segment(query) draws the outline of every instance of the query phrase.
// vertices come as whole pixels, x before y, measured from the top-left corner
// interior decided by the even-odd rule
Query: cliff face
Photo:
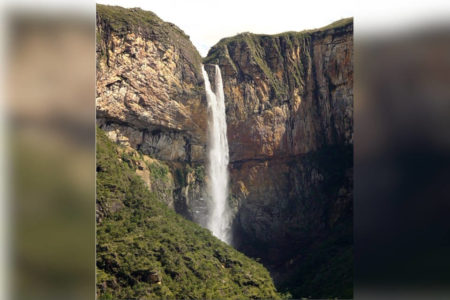
[[[319,30],[268,35],[243,34],[223,40],[213,47],[203,61],[212,81],[214,77],[210,64],[219,64],[224,83],[230,156],[231,202],[235,213],[233,228],[234,246],[248,255],[259,258],[270,270],[279,288],[297,297],[352,297],[352,237],[353,73],[353,23],[351,19],[337,22]],[[205,186],[205,158],[207,126],[207,106],[200,67],[202,60],[187,36],[174,25],[164,22],[151,12],[97,5],[97,123],[111,140],[126,147],[120,160],[129,164],[158,198],[188,218],[202,224],[207,212]],[[122,207],[120,203],[110,201],[97,207],[99,222]]]
[[[97,118],[100,125],[110,137],[163,160],[198,161],[203,159],[206,127],[206,112],[204,102],[203,80],[200,69],[201,59],[197,51],[184,33],[174,25],[164,22],[150,12],[134,9],[129,10],[116,7],[98,6],[97,15]]]
[[[172,24],[166,23],[150,12],[134,9],[97,5],[97,123],[100,128],[97,132],[97,197],[96,206],[97,228],[97,295],[99,299],[138,299],[157,298],[180,299],[210,299],[279,298],[269,273],[263,266],[212,236],[210,232],[174,213],[163,202],[188,218],[200,223],[205,215],[204,194],[205,177],[204,162],[207,127],[206,102],[201,71],[201,58],[185,34]]]
[[[172,174],[176,180],[163,200],[179,212],[192,219],[196,219],[195,212],[189,209],[194,206],[201,207],[200,199],[204,197],[204,180],[193,171],[202,167],[205,154],[207,126],[207,112],[203,78],[201,72],[201,57],[184,32],[172,24],[163,21],[151,12],[135,9],[97,5],[97,25],[96,29],[97,39],[97,93],[96,104],[98,125],[110,139],[122,145],[128,146],[154,158],[168,163]],[[148,174],[141,168],[142,178],[150,185]],[[198,218],[202,216],[202,211],[197,211]]]
[[[246,33],[222,40],[210,50],[204,64],[218,64],[223,72],[224,88],[226,102],[232,196],[236,212],[234,227],[235,246],[246,253],[260,258],[271,270],[280,285],[298,296],[330,297],[339,296],[351,296],[352,201],[353,69],[353,23],[351,19],[339,21],[319,30],[300,32],[290,32],[277,35],[258,35]],[[315,257],[313,253],[321,251],[323,257]],[[331,271],[329,265],[335,266],[335,270]],[[336,261],[346,262],[332,264]]]
[[[304,154],[328,145],[352,144],[352,103],[353,99],[352,84],[353,25],[351,20],[344,20],[320,30],[300,33],[287,33],[271,36],[246,33],[230,38],[223,39],[209,51],[205,63],[219,64],[223,73],[224,89],[227,99],[227,120],[229,129],[230,157],[231,162],[252,159],[267,159],[275,157]]]

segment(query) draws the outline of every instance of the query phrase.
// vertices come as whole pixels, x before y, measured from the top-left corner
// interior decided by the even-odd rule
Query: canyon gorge
[[[236,294],[193,294],[189,297],[212,298],[216,297],[273,298],[279,297],[350,298],[353,294],[353,19],[344,19],[319,29],[271,35],[244,33],[220,40],[203,59],[185,33],[173,24],[163,21],[150,11],[97,5],[96,44],[97,63],[96,104],[97,125],[104,147],[120,147],[109,152],[141,179],[146,189],[172,211],[186,219],[207,228],[212,210],[208,204],[213,192],[207,187],[211,182],[208,159],[208,122],[209,116],[206,80],[214,83],[221,72],[229,154],[228,172],[230,182],[225,186],[230,225],[230,237],[223,238],[236,249],[205,237],[218,250],[211,249],[211,258],[217,259],[220,272],[230,272],[230,282],[235,282],[234,271],[247,276],[236,284]],[[103,245],[97,245],[97,266],[103,276],[97,279],[98,295],[117,289],[118,281],[135,285],[142,281],[164,286],[165,279],[159,280],[158,276],[127,269],[121,265],[109,241],[102,241]],[[133,207],[120,197],[109,196],[110,190],[105,182],[106,196],[97,197],[96,215],[98,232],[117,221],[116,214]],[[162,271],[175,282],[181,275],[160,263],[151,266]],[[150,291],[150,295],[175,297],[180,294]],[[189,270],[201,278],[200,271],[186,262]],[[211,84],[209,91],[218,95],[217,84]],[[97,171],[101,172],[106,167],[97,165]],[[185,234],[186,241],[195,238]],[[279,294],[271,283],[272,279]]]

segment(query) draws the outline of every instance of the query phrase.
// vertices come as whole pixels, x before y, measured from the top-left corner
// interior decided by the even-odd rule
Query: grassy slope
[[[279,298],[272,281],[266,269],[260,264],[249,258],[212,236],[209,231],[179,216],[158,200],[158,194],[149,191],[130,165],[121,159],[121,148],[110,141],[102,131],[98,129],[97,138],[97,208],[109,212],[97,225],[97,292],[100,299],[132,299],[161,297],[182,299],[255,298]],[[148,277],[153,272],[157,272],[161,280],[161,284],[149,282]],[[115,212],[114,206],[121,208]]]

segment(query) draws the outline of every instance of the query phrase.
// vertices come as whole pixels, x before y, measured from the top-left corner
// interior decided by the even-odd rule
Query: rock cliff
[[[204,102],[203,80],[200,68],[201,58],[187,36],[173,24],[164,22],[152,13],[136,9],[129,10],[117,7],[97,6],[97,120],[110,137],[121,142],[165,160],[198,161],[203,160],[206,126],[206,112]]]
[[[352,63],[353,45],[353,20],[346,19],[332,24],[320,30],[300,32],[290,32],[271,36],[246,33],[222,40],[209,51],[204,63],[219,64],[223,73],[224,91],[227,97],[227,120],[229,129],[230,151],[230,160],[234,162],[251,159],[266,159],[275,157],[304,154],[328,145],[352,144],[353,67]]]
[[[245,33],[222,40],[211,49],[204,60],[204,64],[218,64],[223,72],[227,116],[232,198],[236,213],[234,225],[234,243],[237,248],[250,255],[261,258],[272,272],[279,285],[299,297],[306,296],[320,297],[351,296],[352,266],[351,256],[352,234],[352,207],[353,63],[353,19],[345,19],[320,29],[301,32],[289,32],[276,35],[260,35]],[[321,252],[320,257],[314,253]]]
[[[184,32],[174,25],[163,21],[154,14],[137,8],[129,9],[113,6],[97,5],[96,47],[97,55],[97,96],[96,100],[97,124],[115,142],[135,149],[146,155],[168,163],[174,179],[173,191],[168,192],[163,200],[177,211],[194,220],[200,221],[204,211],[197,209],[205,206],[201,203],[204,196],[204,178],[199,178],[194,170],[202,167],[205,155],[207,124],[206,100],[204,90],[204,83],[201,71],[201,57]],[[150,184],[149,177],[141,172],[145,181]]]
[[[201,72],[201,57],[183,32],[172,24],[164,22],[151,12],[135,9],[97,5],[97,95],[96,102],[98,130],[97,135],[97,197],[96,206],[97,228],[97,295],[99,299],[139,299],[156,298],[179,299],[183,298],[198,299],[275,299],[279,297],[269,273],[263,266],[212,236],[210,232],[174,213],[163,202],[184,216],[199,223],[204,222],[205,173],[204,164],[207,128],[207,108]]]
[[[210,50],[203,62],[212,80],[211,64],[218,64],[221,68],[224,85],[230,155],[231,202],[235,213],[233,226],[234,246],[246,254],[259,259],[270,271],[280,289],[298,298],[352,297],[352,277],[353,103],[353,20],[346,19],[316,30],[268,35],[245,33],[222,40]],[[200,66],[202,59],[186,34],[174,25],[164,22],[151,12],[97,5],[97,123],[110,139],[132,150],[123,152],[122,161],[130,162],[152,192],[184,216],[201,224],[205,221],[205,158],[207,126],[207,107]],[[108,213],[99,209],[99,221]],[[138,150],[142,158],[138,159],[134,150]],[[160,177],[161,172],[165,174],[164,181]],[[130,159],[126,153],[134,153]],[[116,209],[114,205],[106,209]]]

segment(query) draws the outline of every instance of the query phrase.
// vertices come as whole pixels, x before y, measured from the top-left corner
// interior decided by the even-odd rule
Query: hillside
[[[97,136],[97,210],[103,211],[103,216],[97,223],[97,294],[100,299],[143,299],[159,297],[174,299],[209,299],[274,298],[278,296],[268,272],[262,265],[240,253],[211,235],[209,231],[178,215],[158,199],[160,193],[150,190],[136,173],[135,167],[141,156],[136,152],[127,152],[125,148],[114,145],[99,128]],[[168,173],[162,168],[153,168],[151,177],[167,180]]]

